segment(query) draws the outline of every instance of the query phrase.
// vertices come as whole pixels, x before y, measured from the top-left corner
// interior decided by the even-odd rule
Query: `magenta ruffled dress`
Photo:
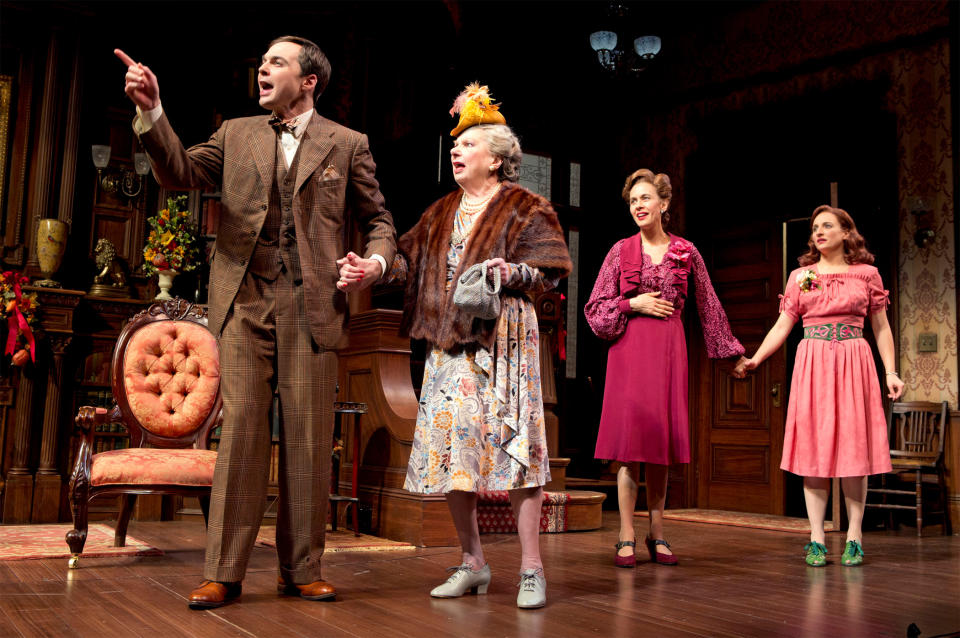
[[[877,269],[872,265],[854,264],[843,274],[820,274],[815,264],[792,271],[781,300],[781,310],[796,320],[802,318],[805,334],[797,349],[787,414],[781,469],[803,476],[820,477],[860,476],[888,472],[892,470],[886,422],[879,379],[869,343],[861,336],[865,318],[877,312],[885,312],[889,302]],[[796,278],[807,269],[816,273],[816,285],[807,290],[801,290]]]
[[[647,462],[664,465],[690,462],[687,381],[687,353],[681,313],[688,294],[689,280],[693,278],[697,304],[709,358],[723,358],[743,354],[744,348],[731,333],[728,321],[710,281],[702,257],[691,242],[671,234],[667,252],[661,263],[655,265],[643,250],[640,233],[616,243],[606,257],[585,310],[587,321],[597,336],[614,342],[609,349],[603,405],[595,458],[628,462]],[[672,302],[676,310],[668,319],[660,319],[633,312],[629,306],[629,297],[660,290],[662,299]]]

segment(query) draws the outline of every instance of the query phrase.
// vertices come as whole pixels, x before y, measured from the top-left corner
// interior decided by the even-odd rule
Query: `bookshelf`
[[[111,385],[95,382],[83,381],[78,384],[78,388],[76,392],[75,407],[86,406],[101,407],[109,411],[114,405]],[[99,425],[94,433],[93,444],[93,454],[116,449],[124,449],[129,447],[129,436],[123,425],[118,422]]]

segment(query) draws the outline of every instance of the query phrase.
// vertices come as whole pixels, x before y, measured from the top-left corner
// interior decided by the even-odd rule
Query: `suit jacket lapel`
[[[315,111],[311,118],[299,149],[300,154],[295,187],[296,192],[299,192],[302,186],[314,173],[333,148],[332,136],[334,131],[333,127],[328,126],[325,120]]]
[[[266,123],[268,118],[264,117],[250,133],[250,150],[264,186],[269,190],[274,181],[275,166],[277,155],[277,135],[274,129]]]

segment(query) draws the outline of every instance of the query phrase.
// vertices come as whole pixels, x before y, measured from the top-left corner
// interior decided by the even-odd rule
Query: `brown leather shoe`
[[[325,600],[333,600],[336,596],[336,591],[333,585],[323,580],[318,580],[305,585],[299,585],[288,583],[281,577],[278,577],[278,591],[290,595],[298,595],[303,599],[316,601]]]
[[[240,582],[227,583],[205,580],[195,589],[189,594],[189,607],[193,609],[203,609],[216,608],[221,606],[240,596],[242,587]]]

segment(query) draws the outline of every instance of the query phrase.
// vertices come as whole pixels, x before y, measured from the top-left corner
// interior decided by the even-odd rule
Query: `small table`
[[[342,414],[355,414],[353,422],[353,435],[351,440],[352,450],[352,475],[351,495],[347,496],[332,492],[329,497],[330,502],[334,504],[333,509],[331,526],[333,531],[337,530],[338,510],[338,504],[345,501],[348,507],[352,507],[352,521],[354,534],[359,536],[359,516],[358,483],[360,459],[361,423],[360,415],[368,413],[366,403],[354,402],[334,402],[335,430],[342,438],[343,434],[341,427]]]

